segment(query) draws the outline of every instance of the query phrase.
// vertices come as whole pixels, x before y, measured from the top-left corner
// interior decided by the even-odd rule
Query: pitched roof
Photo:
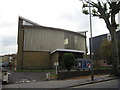
[[[32,27],[37,27],[35,28],[39,27],[38,28],[40,27],[52,29],[64,31],[75,33],[81,36],[86,37],[86,36],[79,32],[76,32],[69,30],[58,28],[51,27],[43,26],[40,25],[32,21],[25,18],[21,16],[19,16],[19,19],[23,19],[21,20],[25,21],[29,23],[29,25],[22,25],[25,27],[29,27],[27,26]],[[30,26],[30,24],[31,24],[31,25]]]

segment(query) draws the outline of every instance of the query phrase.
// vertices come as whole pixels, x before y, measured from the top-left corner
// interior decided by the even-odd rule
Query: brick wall
[[[60,80],[70,78],[76,77],[85,76],[91,75],[91,71],[69,71],[71,72],[64,71],[60,71],[62,72],[58,72],[58,79]],[[105,69],[101,70],[94,70],[94,75],[101,74],[107,74],[111,73],[111,70],[109,69]]]

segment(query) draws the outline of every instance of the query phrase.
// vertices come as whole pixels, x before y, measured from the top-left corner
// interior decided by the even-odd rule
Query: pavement
[[[28,72],[21,71],[17,71],[11,70],[8,68],[3,68],[3,69],[8,71],[9,75],[9,80],[8,84],[18,84],[32,82],[37,82],[44,81],[46,76],[47,75],[45,74],[49,72],[35,72],[27,71]],[[52,71],[51,71],[51,73],[56,73]]]
[[[45,77],[45,76],[47,72],[19,72],[9,71],[10,75],[9,73],[9,84],[18,84],[28,82],[35,82],[44,81]]]
[[[101,76],[96,76],[94,79],[94,81],[91,81],[91,78],[76,79],[62,80],[58,80],[46,81],[32,82],[17,84],[13,84],[3,85],[2,88],[57,88],[55,89],[62,88],[68,88],[82,85],[96,83],[106,81],[116,79],[114,78],[109,77],[109,75],[101,75],[103,76],[99,75]]]

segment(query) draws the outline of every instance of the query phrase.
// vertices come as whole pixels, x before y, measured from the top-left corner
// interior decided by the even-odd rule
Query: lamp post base
[[[91,75],[91,81],[94,81],[94,75]]]

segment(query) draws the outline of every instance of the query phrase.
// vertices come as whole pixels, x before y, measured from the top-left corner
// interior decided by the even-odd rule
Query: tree
[[[75,60],[75,59],[73,54],[71,53],[65,53],[63,56],[62,60],[63,62],[64,67],[65,67],[69,72],[74,64]]]
[[[114,75],[115,76],[119,76],[120,72],[118,68],[119,61],[118,52],[118,42],[116,32],[119,25],[117,24],[115,18],[116,14],[118,14],[120,10],[120,1],[118,0],[117,0],[114,2],[113,2],[114,0],[106,0],[106,2],[103,2],[103,0],[97,0],[97,2],[93,2],[92,0],[81,0],[83,4],[83,13],[87,15],[90,14],[93,16],[99,17],[99,18],[104,20],[109,31],[111,35],[111,39],[112,45],[111,50],[112,48],[112,66],[113,66],[112,70],[113,68],[112,72]],[[89,13],[88,10],[89,5],[92,9],[92,13]]]
[[[106,59],[108,64],[111,65],[112,64],[111,55],[111,41],[109,41],[106,39],[105,38],[101,44],[100,49],[100,54],[102,57],[102,58]]]

